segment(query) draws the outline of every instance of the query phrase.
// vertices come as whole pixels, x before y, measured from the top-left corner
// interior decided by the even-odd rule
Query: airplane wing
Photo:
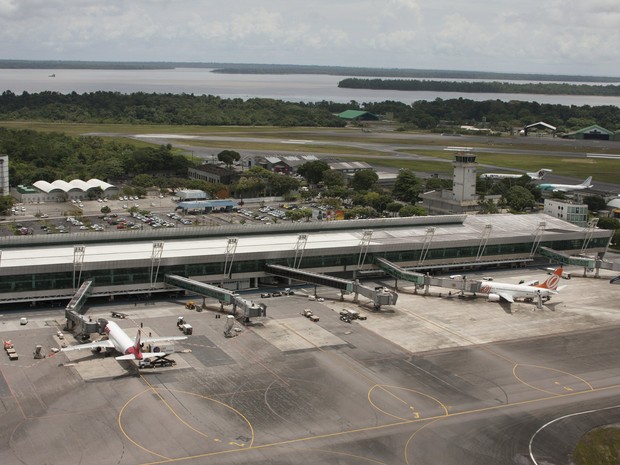
[[[170,336],[168,337],[142,337],[141,339],[141,343],[150,343],[163,342],[181,340],[185,340],[189,338],[186,336]]]
[[[498,295],[505,300],[511,303],[514,303],[514,299],[512,295],[509,293],[508,293],[501,291],[498,292],[496,291],[493,292]]]
[[[534,280],[530,281],[521,283],[519,283],[525,286],[534,286],[540,284],[539,280]]]
[[[102,348],[100,349],[114,348],[113,344],[110,340],[102,340],[94,342],[84,344],[80,344],[63,348],[61,348],[61,351],[69,351],[87,349],[91,349]]]

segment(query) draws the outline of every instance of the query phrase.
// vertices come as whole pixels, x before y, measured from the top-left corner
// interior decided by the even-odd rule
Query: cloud
[[[12,15],[17,9],[17,5],[16,0],[0,0],[0,17]]]
[[[553,72],[557,69],[578,73],[619,74],[613,63],[620,61],[620,3],[616,0],[551,0],[547,3],[531,0],[509,3],[492,0],[435,0],[428,2],[416,0],[315,0],[309,3],[298,0],[237,0],[226,2],[210,0],[107,0],[101,3],[89,0],[0,0],[0,58],[172,61],[223,61],[406,67],[428,67],[450,69],[456,66],[494,70]]]

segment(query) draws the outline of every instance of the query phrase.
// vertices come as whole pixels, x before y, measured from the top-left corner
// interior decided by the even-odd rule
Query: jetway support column
[[[543,305],[542,296],[539,291],[537,294],[536,308],[540,310],[541,309],[543,309]]]
[[[355,281],[356,286],[355,287],[353,302],[357,304],[358,302],[359,304],[359,294],[358,290],[359,286],[359,281],[357,278]]]

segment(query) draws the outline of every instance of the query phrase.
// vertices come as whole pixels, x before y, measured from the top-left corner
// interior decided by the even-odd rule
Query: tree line
[[[183,155],[174,153],[170,145],[155,147],[137,147],[131,144],[107,140],[100,137],[72,137],[59,133],[38,132],[31,130],[15,130],[0,127],[0,153],[9,155],[9,178],[13,187],[20,184],[28,185],[40,180],[51,182],[57,179],[71,180],[76,179],[87,180],[93,178],[105,180],[118,180],[127,179],[138,174],[187,177],[187,168],[193,165],[192,161]]]
[[[362,103],[354,101],[343,103],[328,101],[291,103],[270,99],[227,99],[210,95],[137,93],[125,94],[114,92],[73,93],[67,94],[52,92],[14,94],[8,90],[0,94],[0,120],[37,120],[94,123],[120,123],[135,124],[276,126],[341,127],[347,124],[335,115],[349,109],[368,111],[380,115],[388,115],[405,129],[441,130],[447,126],[483,124],[491,130],[504,131],[541,121],[557,126],[559,132],[573,130],[597,124],[613,131],[620,130],[620,108],[613,105],[589,106],[542,104],[536,102],[488,100],[480,102],[462,98],[415,102],[411,104],[393,101]]]
[[[80,94],[74,92],[67,94],[49,91],[38,93],[24,92],[18,95],[10,91],[4,91],[0,97],[0,120],[35,120],[101,123],[196,125],[288,126],[337,127],[344,126],[344,122],[324,108],[315,106],[263,98],[253,98],[245,100],[239,98],[227,99],[211,95],[139,93],[124,94],[117,92],[100,91]]]
[[[417,101],[409,105],[394,101],[360,104],[356,104],[358,109],[381,115],[392,114],[394,119],[406,127],[431,130],[460,125],[483,125],[491,130],[508,131],[515,127],[520,127],[542,121],[557,127],[558,132],[580,129],[595,124],[602,126],[613,131],[620,130],[620,107],[612,105],[591,106],[587,105],[582,106],[553,104],[541,104],[537,102],[489,100],[479,102],[462,98],[444,100],[439,98],[432,101]]]
[[[620,96],[620,85],[601,85],[554,83],[515,83],[495,81],[476,81],[472,82],[398,79],[376,79],[348,78],[338,82],[338,87],[343,88],[385,90],[416,91],[452,92],[469,93],[507,93],[530,94],[563,95],[585,95],[608,96]]]

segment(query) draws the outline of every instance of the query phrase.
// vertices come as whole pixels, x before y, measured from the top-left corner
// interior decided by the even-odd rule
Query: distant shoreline
[[[213,72],[225,74],[321,74],[325,75],[400,78],[445,79],[466,79],[508,81],[539,81],[620,83],[620,77],[537,74],[505,73],[459,70],[439,70],[351,67],[310,65],[252,64],[207,62],[203,63],[193,62],[124,62],[60,60],[20,60],[0,59],[0,69],[46,69],[50,70],[67,69],[130,70],[160,70],[180,68],[211,68]]]
[[[597,85],[562,83],[519,83],[492,81],[468,82],[397,79],[370,79],[348,78],[339,82],[338,87],[343,88],[358,89],[412,91],[452,92],[459,93],[487,93],[565,95],[612,96],[616,97],[620,96],[620,85]]]

